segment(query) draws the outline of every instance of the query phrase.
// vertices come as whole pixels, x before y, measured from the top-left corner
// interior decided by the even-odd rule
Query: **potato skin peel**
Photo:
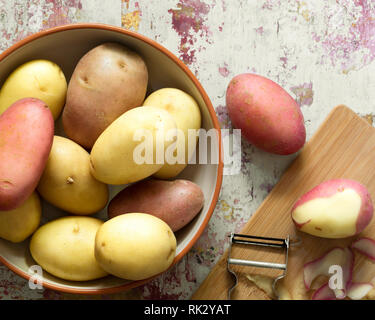
[[[283,280],[279,280],[276,285],[276,294],[273,290],[272,286],[273,284],[274,278],[271,277],[258,274],[248,274],[250,275],[246,275],[247,279],[250,281],[267,295],[270,299],[277,300],[293,300],[289,292],[286,288],[283,283]]]
[[[329,288],[329,285],[330,284],[326,283],[315,291],[311,298],[311,300],[337,300],[334,291]]]
[[[338,290],[334,293],[335,297],[341,299],[345,297],[348,289],[353,277],[354,259],[354,255],[351,249],[347,248],[335,247],[328,251],[320,257],[309,262],[305,264],[303,269],[304,275],[304,281],[306,290],[310,290],[313,282],[319,275],[329,276],[329,267],[333,265],[340,265],[343,271],[344,283],[344,287],[342,290]],[[323,285],[319,290],[326,291]]]
[[[367,257],[371,260],[375,262],[375,240],[365,237],[363,237],[356,240],[352,243],[351,248],[354,249],[358,250],[359,252]]]

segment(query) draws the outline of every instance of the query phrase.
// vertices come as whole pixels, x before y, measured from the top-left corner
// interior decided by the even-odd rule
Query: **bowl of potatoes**
[[[93,294],[112,293],[142,285],[172,267],[188,252],[206,227],[218,200],[223,174],[222,150],[220,128],[213,106],[198,80],[178,58],[159,44],[145,36],[117,27],[98,24],[71,24],[43,31],[22,40],[0,54],[0,201],[0,261],[14,272],[28,280],[31,289],[42,287],[70,293]]]

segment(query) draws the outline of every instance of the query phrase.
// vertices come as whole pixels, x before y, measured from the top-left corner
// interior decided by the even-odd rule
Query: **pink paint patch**
[[[313,31],[312,36],[313,40],[316,42],[320,42],[321,41],[321,37],[319,36],[314,32]]]
[[[142,10],[141,10],[139,2],[135,2],[135,6],[134,4],[136,10],[138,13],[141,18],[142,16]]]
[[[209,5],[199,0],[181,0],[177,5],[178,9],[171,9],[167,11],[172,15],[172,24],[173,28],[178,34],[180,38],[180,48],[179,46],[180,57],[184,63],[189,64],[195,62],[195,54],[197,50],[190,47],[195,44],[197,40],[195,35],[197,34],[201,37],[205,37],[207,42],[210,43],[209,37],[211,33],[208,27],[204,24],[206,20],[206,16],[210,9]]]
[[[205,229],[203,233],[199,239],[193,247],[191,251],[197,263],[200,265],[208,267],[212,267],[217,260],[224,252],[224,248],[228,238],[224,236],[224,239],[217,239],[217,233],[212,231],[210,227]],[[220,201],[215,208],[220,211]]]
[[[228,69],[228,67],[227,63],[224,63],[224,66],[220,67],[219,68],[219,73],[224,77],[228,77],[228,76],[230,72]]]
[[[47,289],[46,288],[43,292],[43,298],[49,300],[62,300],[64,297],[62,293],[55,291]]]
[[[222,129],[227,129],[232,128],[231,122],[229,116],[227,108],[224,106],[218,106],[216,109],[216,113],[218,117],[219,122]]]
[[[223,12],[226,12],[227,8],[226,0],[222,0],[222,2],[221,0]]]
[[[189,298],[184,293],[184,287],[186,287],[187,283],[195,284],[197,280],[192,270],[191,261],[191,255],[189,252],[178,264],[171,269],[150,282],[136,289],[140,292],[143,298],[149,300],[169,300],[184,299]]]
[[[279,6],[281,4],[280,1],[281,0],[265,0],[261,8],[264,9],[271,10],[275,7],[273,6]]]
[[[258,28],[255,28],[255,32],[260,35],[262,36],[264,33],[264,29],[262,26]]]
[[[273,184],[268,183],[264,183],[260,185],[260,189],[267,192],[268,193],[270,193],[274,186]]]
[[[297,98],[297,102],[300,106],[304,105],[311,106],[313,102],[314,93],[313,90],[313,85],[310,81],[310,83],[305,83],[301,85],[289,88],[295,94]]]
[[[43,21],[43,29],[50,28],[62,25],[71,23],[72,22],[69,16],[69,11],[73,8],[80,10],[82,9],[82,4],[80,0],[67,0],[63,1],[57,0],[46,0],[46,4],[50,3],[54,4],[52,9],[53,13],[49,16],[47,20]]]
[[[329,63],[334,67],[340,68],[343,73],[347,73],[353,70],[358,70],[371,63],[375,58],[375,7],[372,0],[340,0],[335,1],[341,10],[331,10],[328,3],[325,12],[327,22],[327,28],[323,40],[314,33],[312,35],[313,40],[321,45],[325,54],[321,57],[321,64]],[[352,1],[353,1],[359,14],[355,17],[352,14],[353,20],[349,27],[344,24],[345,19],[342,16],[349,6]]]
[[[219,27],[218,27],[220,32],[224,31],[223,30],[223,28],[225,24],[223,21]]]
[[[167,292],[163,292],[161,289],[160,284],[158,281],[155,280],[142,287],[138,290],[143,290],[143,298],[147,300],[175,300],[179,299],[179,295],[177,294],[172,294]]]
[[[288,60],[287,57],[280,57],[280,61],[282,61],[283,65],[282,63],[283,68],[286,68]]]

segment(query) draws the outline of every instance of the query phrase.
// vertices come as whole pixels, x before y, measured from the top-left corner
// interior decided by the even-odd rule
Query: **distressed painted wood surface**
[[[162,0],[0,0],[0,51],[5,49],[27,35],[46,28],[73,22],[101,22],[119,26],[139,32],[159,42],[180,57],[198,77],[211,99],[223,128],[232,128],[225,105],[225,92],[227,84],[234,75],[245,72],[254,72],[268,77],[279,83],[299,102],[306,121],[307,138],[311,137],[335,104],[346,104],[372,124],[375,107],[375,3],[371,0],[319,0],[309,1],[287,0]],[[283,157],[266,154],[243,141],[241,174],[233,176],[225,176],[219,201],[208,227],[193,248],[178,265],[150,283],[131,291],[115,295],[97,296],[74,296],[47,290],[30,290],[26,281],[10,272],[6,267],[0,265],[0,299],[63,299],[67,298],[114,299],[188,299],[207,275],[227,247],[227,235],[231,232],[240,230],[266,197],[294,156]]]

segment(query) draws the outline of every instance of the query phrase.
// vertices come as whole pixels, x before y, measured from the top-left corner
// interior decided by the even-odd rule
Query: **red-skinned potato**
[[[322,183],[303,195],[295,204],[292,209],[292,219],[298,229],[309,234],[325,238],[344,238],[353,236],[363,231],[366,226],[370,223],[373,215],[373,206],[371,198],[367,188],[358,182],[353,180],[343,179],[334,179]]]
[[[40,100],[33,98],[26,98],[17,101],[6,110],[0,117],[0,210],[6,211],[15,209],[23,204],[31,195],[35,189],[42,174],[47,161],[52,144],[54,132],[54,120],[51,112],[47,105]]]
[[[123,190],[113,198],[108,207],[108,216],[110,219],[121,214],[136,212],[147,213],[157,217],[167,223],[174,232],[180,229],[190,222],[199,212],[202,208],[204,203],[204,196],[202,191],[198,185],[190,181],[180,179],[172,181],[167,181],[150,179],[131,185]]]
[[[275,154],[286,155],[294,153],[301,149],[305,143],[306,135],[303,116],[299,106],[296,102],[281,86],[269,79],[255,74],[246,73],[238,75],[231,80],[228,86],[226,94],[226,103],[231,121],[235,128],[241,129],[242,136],[255,146],[268,152]]]

